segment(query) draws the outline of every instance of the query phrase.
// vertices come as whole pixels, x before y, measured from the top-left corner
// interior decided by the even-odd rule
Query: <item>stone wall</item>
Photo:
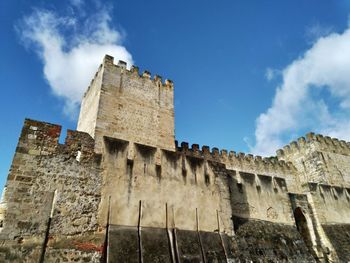
[[[341,187],[334,186],[323,184],[309,183],[309,188],[315,205],[317,210],[318,217],[322,225],[323,224],[332,224],[336,223],[341,224],[350,224],[350,189]]]
[[[292,161],[298,172],[303,192],[306,192],[305,200],[303,205],[292,199],[293,209],[299,206],[302,210],[308,223],[308,229],[313,250],[317,258],[327,258],[334,261],[347,262],[349,259],[349,241],[346,246],[347,230],[350,224],[350,177],[348,172],[350,169],[350,148],[349,143],[332,138],[310,133],[305,137],[298,138],[298,142],[293,142],[277,152],[279,160]]]
[[[283,150],[277,150],[278,159],[292,162],[298,171],[302,185],[311,182],[320,183],[350,187],[350,176],[348,172],[350,168],[350,145],[344,141],[340,141],[335,138],[331,138],[327,136],[317,135],[310,133],[305,138],[303,137],[299,138],[297,142],[293,142],[283,148]]]
[[[186,262],[215,261],[222,262],[241,258],[238,248],[244,245],[245,235],[234,234],[234,226],[238,232],[241,226],[237,220],[246,220],[250,228],[257,227],[267,222],[288,230],[290,242],[299,242],[300,237],[293,227],[292,209],[288,202],[287,181],[276,175],[286,176],[293,173],[292,166],[283,162],[256,157],[228,154],[215,148],[211,151],[205,145],[201,151],[197,144],[189,148],[187,143],[183,143],[174,152],[105,136],[102,155],[94,153],[95,141],[87,133],[68,131],[64,146],[58,143],[61,127],[56,125],[26,119],[18,145],[2,202],[3,227],[1,233],[3,244],[0,248],[0,254],[6,261],[23,262],[29,258],[39,259],[45,251],[45,260],[79,261],[98,262],[104,255],[110,263],[117,258],[134,256],[135,262],[140,260],[170,262]],[[276,260],[282,259],[282,250],[289,249],[287,243],[274,248],[277,254]],[[270,244],[281,234],[272,232],[266,241]],[[257,251],[251,249],[250,258],[255,259]],[[303,251],[303,259],[309,256]]]
[[[231,211],[230,202],[222,197],[228,195],[228,189],[220,177],[213,173],[210,163],[205,159],[187,155],[181,151],[174,152],[162,150],[143,145],[135,144],[110,138],[105,138],[105,149],[103,155],[103,178],[105,187],[102,194],[103,198],[100,209],[100,221],[105,222],[109,205],[111,224],[118,225],[151,227],[166,228],[166,225],[185,230],[191,230],[216,231],[221,224],[222,230],[232,235],[232,229],[230,219]]]
[[[88,134],[74,131],[68,131],[64,146],[58,143],[61,126],[26,119],[24,124],[7,181],[1,203],[1,210],[2,226],[0,230],[0,237],[8,246],[0,247],[0,253],[6,260],[22,262],[28,256],[33,261],[43,254],[45,243],[48,243],[47,255],[55,254],[56,243],[60,243],[61,253],[64,249],[76,251],[77,254],[81,253],[75,242],[82,239],[77,235],[99,232],[97,221],[97,211],[101,196],[101,182],[99,174],[100,157],[94,153],[94,142]],[[94,238],[97,247],[103,245],[103,240],[99,240],[98,234]],[[66,237],[70,237],[70,241],[62,242]],[[86,250],[85,254],[92,253]]]
[[[128,257],[123,251],[142,258],[170,262],[173,253],[182,261],[188,259],[194,260],[189,262],[199,262],[211,257],[223,263],[226,259],[237,260],[242,259],[236,247],[246,250],[245,242],[252,243],[254,239],[246,239],[246,235],[252,235],[255,228],[269,226],[270,230],[260,248],[266,255],[266,259],[279,261],[284,259],[309,261],[311,254],[305,246],[295,226],[286,179],[275,176],[278,172],[274,171],[273,175],[268,175],[268,161],[255,169],[250,164],[250,173],[231,169],[224,163],[225,153],[219,154],[216,148],[211,153],[207,146],[201,152],[196,144],[190,148],[184,143],[173,152],[107,137],[104,141],[103,162],[103,181],[102,200],[99,213],[100,223],[107,221],[111,224],[109,250],[111,258]],[[240,160],[240,168],[247,172],[249,161],[237,156],[229,159]],[[240,229],[241,224],[235,225],[238,219],[245,220],[245,225],[238,236],[232,228]],[[280,175],[294,171],[289,166],[281,163]],[[247,259],[255,260],[258,255],[252,246]],[[168,244],[164,247],[154,246],[158,249],[153,250],[151,244]],[[276,245],[275,240],[288,240],[283,243]],[[299,254],[293,255],[292,251],[297,248]]]
[[[234,238],[236,244],[235,259],[239,262],[316,262],[311,251],[307,247],[303,239],[294,225],[288,225],[268,222],[268,221],[251,220],[235,218],[235,224],[237,225],[236,234]]]

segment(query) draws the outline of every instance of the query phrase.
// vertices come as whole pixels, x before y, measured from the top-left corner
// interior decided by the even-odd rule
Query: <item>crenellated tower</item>
[[[89,133],[95,140],[95,148],[96,152],[101,152],[102,148],[103,136],[106,136],[132,142],[173,151],[175,150],[174,131],[174,119],[173,86],[172,81],[166,79],[163,84],[161,76],[155,75],[152,79],[150,73],[146,70],[139,76],[139,69],[133,65],[129,71],[126,66],[126,62],[120,61],[115,66],[113,57],[106,55],[103,61],[83,98],[80,113],[77,130]]]

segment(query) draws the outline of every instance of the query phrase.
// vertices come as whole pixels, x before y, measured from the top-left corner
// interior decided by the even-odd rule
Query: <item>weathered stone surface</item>
[[[108,237],[108,241],[107,262],[113,263],[116,262],[126,262],[135,263],[140,261],[141,256],[140,251],[140,245],[139,241],[138,230],[136,227],[116,226],[111,225],[109,230]]]
[[[88,133],[96,139],[96,151],[101,153],[103,145],[103,136],[107,136],[117,138],[136,143],[159,147],[163,149],[171,150],[175,150],[174,137],[174,120],[173,85],[171,81],[167,81],[163,83],[159,76],[151,79],[149,73],[140,76],[120,65],[114,65],[112,57],[106,57],[84,96],[83,100],[77,129]]]
[[[199,238],[198,232],[193,231],[179,230],[176,233],[176,237],[178,248],[179,261],[182,262],[190,263],[203,262],[202,248],[200,243]]]
[[[219,233],[208,232],[204,232],[200,231],[200,237],[204,255],[206,262],[218,262],[223,263],[227,262],[227,260],[225,250],[226,249],[224,245],[223,241]]]
[[[350,224],[323,224],[322,226],[327,235],[334,247],[339,258],[340,262],[349,262],[350,260]]]
[[[141,233],[141,240],[142,254],[143,262],[155,262],[160,263],[162,262],[167,263],[172,263],[171,248],[166,229],[156,228],[142,228]]]
[[[273,223],[265,221],[255,220],[248,220],[239,218],[235,218],[236,234],[234,238],[237,243],[236,258],[244,262],[248,261],[259,262],[315,262],[315,261],[311,253],[307,248],[296,227],[294,226]]]

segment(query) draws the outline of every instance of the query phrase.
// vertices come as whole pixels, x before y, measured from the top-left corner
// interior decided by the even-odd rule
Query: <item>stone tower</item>
[[[146,71],[140,76],[137,67],[132,67],[130,70],[126,69],[126,63],[121,61],[116,66],[113,62],[113,57],[106,55],[103,62],[91,83],[83,98],[80,113],[77,130],[89,133],[95,140],[95,148],[96,152],[101,152],[101,146],[103,136],[113,137],[133,143],[137,143],[173,151],[175,150],[174,133],[174,115],[173,92],[173,81],[167,80],[163,84],[161,77],[156,75],[152,80],[150,73]]]

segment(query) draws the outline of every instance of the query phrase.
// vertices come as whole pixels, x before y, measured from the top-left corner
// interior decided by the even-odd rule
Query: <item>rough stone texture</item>
[[[144,262],[158,262],[171,263],[172,258],[171,253],[167,230],[163,228],[142,228],[141,233],[141,238],[142,256]]]
[[[208,262],[220,262],[224,263],[227,262],[227,257],[225,251],[225,247],[222,238],[219,233],[205,232],[200,232],[200,240],[202,245],[202,249],[204,253],[205,260]]]
[[[102,151],[103,136],[107,136],[121,139],[132,142],[159,147],[163,149],[174,150],[174,116],[173,93],[173,83],[167,79],[164,84],[158,75],[151,79],[150,73],[146,72],[139,76],[137,67],[131,70],[127,70],[124,64],[114,65],[112,57],[106,56],[103,63],[91,84],[82,101],[82,108],[78,123],[78,130],[87,132],[96,139],[96,152]]]
[[[350,176],[348,172],[350,168],[350,145],[344,141],[340,141],[335,138],[331,138],[327,136],[317,135],[310,133],[305,137],[298,138],[298,142],[293,142],[277,152],[279,159],[292,162],[299,172],[299,179],[301,184],[305,184],[311,182],[348,187],[350,187]]]
[[[203,258],[202,252],[201,249],[201,245],[199,241],[198,234],[198,233],[194,231],[178,230],[177,233],[176,238],[178,247],[179,261],[182,262],[187,262],[191,263],[198,262],[202,262]]]
[[[71,236],[97,231],[97,211],[101,196],[101,180],[99,176],[99,169],[100,157],[94,154],[94,148],[93,140],[88,134],[68,130],[65,145],[58,144],[61,127],[59,126],[26,119],[11,167],[1,205],[2,228],[0,236],[1,240],[17,240],[17,247],[13,246],[10,254],[16,254],[15,250],[23,251],[26,246],[34,246],[41,252],[29,257],[34,258],[40,256],[46,235],[51,236],[48,245],[54,244],[56,239],[62,235]],[[48,223],[50,216],[50,228],[47,234]],[[81,158],[77,161],[78,150]]]
[[[64,144],[58,144],[61,126],[27,119],[24,124],[0,204],[0,262],[72,262],[303,262],[345,262],[349,260],[350,190],[350,148],[347,143],[319,135],[309,134],[306,139],[302,138],[277,152],[277,157],[266,158],[208,147],[174,142],[174,121],[173,84],[169,81],[162,82],[157,75],[153,80],[146,71],[140,77],[136,66],[128,70],[123,62],[114,65],[112,57],[106,56],[83,98],[79,120],[78,129],[85,132],[69,131]]]
[[[265,221],[255,220],[248,220],[239,218],[235,218],[236,232],[235,238],[237,245],[236,258],[243,262],[247,262],[251,261],[256,262],[316,262],[307,248],[296,227],[294,226],[273,223]]]
[[[333,245],[339,258],[340,262],[349,262],[350,260],[350,246],[349,242],[350,238],[350,224],[323,224],[322,226],[323,228]]]
[[[127,262],[134,263],[139,262],[140,256],[140,250],[139,241],[138,228],[136,227],[117,226],[111,225],[109,230],[108,237],[108,249],[107,254],[108,262],[123,262]]]

